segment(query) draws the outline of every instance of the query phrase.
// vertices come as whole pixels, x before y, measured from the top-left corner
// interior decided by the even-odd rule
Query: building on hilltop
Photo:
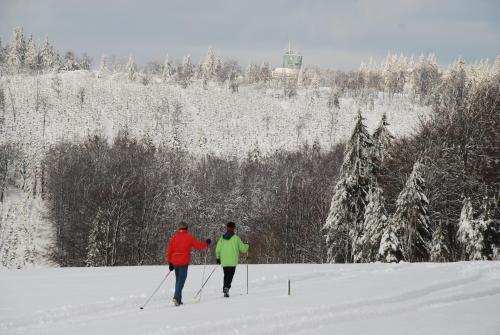
[[[297,78],[299,72],[302,66],[302,55],[299,54],[299,52],[292,49],[290,43],[289,44],[288,48],[283,56],[283,63],[282,67],[275,68],[272,73],[272,78]]]

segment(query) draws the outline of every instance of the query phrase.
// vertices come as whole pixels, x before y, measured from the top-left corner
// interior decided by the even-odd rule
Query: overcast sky
[[[0,36],[3,45],[9,42],[12,31],[17,26],[23,26],[25,33],[33,33],[36,39],[43,40],[46,35],[58,50],[72,50],[79,54],[86,52],[98,63],[102,54],[127,58],[131,53],[139,64],[153,59],[163,62],[166,52],[175,60],[181,59],[184,54],[190,54],[196,63],[211,45],[222,58],[236,58],[242,63],[269,61],[273,66],[280,64],[282,53],[289,41],[304,55],[304,63],[337,69],[353,69],[371,56],[377,59],[383,59],[388,51],[417,55],[421,53],[434,52],[442,65],[461,55],[469,62],[485,58],[492,60],[500,53],[500,0],[349,0],[340,1],[326,0],[282,1],[264,0],[202,0],[198,1],[138,0],[0,0]]]

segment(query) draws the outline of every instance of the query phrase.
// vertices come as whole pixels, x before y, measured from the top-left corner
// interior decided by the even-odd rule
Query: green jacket
[[[225,267],[229,267],[236,266],[238,263],[240,253],[248,253],[249,245],[242,242],[240,238],[236,235],[231,233],[226,233],[218,240],[216,248],[216,258],[221,260],[221,266]]]

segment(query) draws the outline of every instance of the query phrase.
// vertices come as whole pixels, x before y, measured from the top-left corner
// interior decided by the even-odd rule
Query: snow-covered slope
[[[70,268],[14,270],[0,270],[0,333],[7,334],[207,334],[437,334],[500,334],[500,262],[463,262],[440,264],[363,264],[341,265],[249,265],[249,295],[246,295],[246,266],[238,266],[230,298],[225,300],[221,295],[222,270],[218,269],[207,285],[200,304],[193,302],[194,293],[200,285],[203,266],[190,267],[184,294],[185,305],[175,308],[171,302],[174,277],[170,277],[144,310],[138,309],[166,274],[167,267]],[[287,279],[291,280],[291,296],[287,296]]]

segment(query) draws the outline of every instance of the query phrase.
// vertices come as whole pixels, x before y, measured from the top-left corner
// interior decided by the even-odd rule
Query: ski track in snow
[[[179,308],[172,307],[170,299],[173,280],[157,294],[143,311],[139,309],[154,287],[141,287],[152,283],[152,277],[164,271],[164,267],[144,267],[148,279],[133,285],[142,268],[136,267],[106,269],[106,274],[89,268],[81,280],[82,290],[98,290],[103,293],[103,299],[77,303],[71,300],[86,300],[78,295],[68,298],[66,303],[25,313],[20,310],[31,303],[29,293],[12,302],[20,311],[12,310],[9,304],[0,303],[0,315],[5,311],[8,317],[0,316],[0,333],[5,334],[64,334],[70,329],[76,334],[114,334],[119,327],[122,334],[318,334],[329,334],[333,330],[343,329],[348,333],[356,333],[357,323],[389,322],[435,311],[451,315],[455,309],[474,304],[482,305],[493,298],[492,314],[500,307],[500,262],[463,262],[443,264],[420,264],[308,265],[251,265],[250,296],[243,293],[246,289],[244,266],[240,267],[234,281],[231,299],[223,299],[220,292],[221,270],[216,274],[204,292],[201,304],[191,302],[201,278],[201,267],[192,267],[184,294],[185,305]],[[60,269],[68,271],[72,279],[55,269],[32,270],[27,276],[33,276],[33,280],[51,280],[64,285],[65,280],[74,280],[81,269]],[[92,286],[100,281],[111,285],[117,276],[128,282],[129,289],[125,289],[116,297],[109,297],[105,288]],[[492,322],[497,318],[480,315],[477,310],[466,308],[478,321],[478,327],[484,327],[482,334],[488,334],[487,329],[500,330],[500,321]],[[457,319],[457,325],[437,324],[435,334],[447,333],[450,326],[459,334],[467,334],[466,330],[460,331],[460,317],[453,314]],[[26,282],[22,271],[3,270],[2,276],[22,279],[19,285]],[[292,297],[286,296],[285,283],[289,277],[292,282]],[[409,325],[408,333],[423,333]],[[98,281],[86,280],[86,275],[95,276]],[[393,334],[401,334],[403,329],[395,327]],[[131,293],[131,289],[142,289],[141,294]],[[366,329],[364,333],[379,333],[374,330]],[[20,290],[13,279],[11,285]]]

